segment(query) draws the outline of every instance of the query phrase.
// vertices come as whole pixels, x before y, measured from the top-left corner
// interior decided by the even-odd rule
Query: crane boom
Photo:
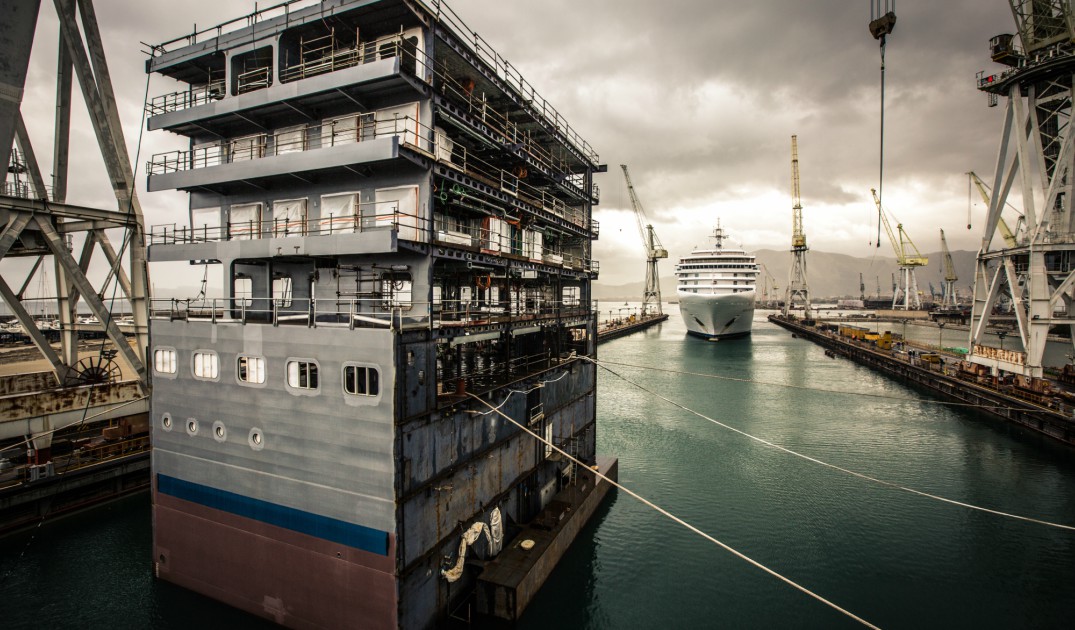
[[[896,256],[897,262],[900,266],[914,267],[928,265],[928,257],[922,256],[919,251],[903,228],[902,223],[897,223],[898,238],[892,229],[887,217],[887,213],[883,209],[875,189],[871,189],[872,196]]]
[[[944,278],[946,282],[954,282],[958,280],[954,267],[953,260],[948,247],[943,229],[941,229],[940,233],[942,248],[944,269],[945,273]]]
[[[658,259],[668,258],[668,253],[657,237],[652,225],[646,216],[640,200],[635,192],[627,167],[624,163],[621,167],[623,171],[629,194],[636,217],[640,235],[647,259],[646,279],[643,298],[642,313],[644,317],[651,313],[662,314],[662,307],[660,286],[658,270]]]
[[[1002,237],[1009,248],[1018,246],[1017,239],[1003,217],[999,217],[997,229],[1001,232]],[[976,187],[979,192],[981,197],[988,208],[990,202],[990,193],[986,184],[978,177],[974,171],[969,171],[967,174]],[[1022,216],[1019,221],[1022,221]]]
[[[798,249],[806,249],[806,242],[802,219],[802,209],[800,193],[800,187],[799,164],[797,148],[797,136],[793,135],[791,141],[792,160],[791,164],[792,170],[792,189],[793,211],[793,248]]]
[[[944,282],[942,290],[942,309],[951,308],[956,308],[958,302],[956,293],[955,284],[958,279],[956,275],[952,258],[943,229],[940,230],[944,269]]]

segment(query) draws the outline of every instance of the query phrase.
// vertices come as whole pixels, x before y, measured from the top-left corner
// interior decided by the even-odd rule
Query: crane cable
[[[883,191],[884,151],[884,119],[885,109],[884,105],[885,101],[885,62],[886,40],[886,36],[880,36],[880,54],[881,62],[880,66],[881,86],[880,113],[880,131],[879,164],[878,203],[878,213],[877,226],[876,247],[880,249],[881,223],[881,217],[880,213],[883,212],[881,203]]]
[[[503,418],[576,465],[590,470],[594,475],[664,516],[723,549],[744,561],[868,628],[875,629],[880,628],[871,623],[759,562],[739,551],[619,483],[587,465],[561,448],[536,433],[479,396],[468,392],[468,396],[483,404]],[[580,356],[581,359],[594,361],[587,356]]]
[[[805,460],[858,478],[901,491],[957,506],[994,515],[1065,530],[1075,531],[1075,526],[1057,523],[996,510],[963,502],[918,490],[851,470],[795,451],[719,421],[687,407],[660,394],[620,374],[593,358],[582,356],[581,359],[589,361],[631,385],[680,409],[714,424],[767,446]]]

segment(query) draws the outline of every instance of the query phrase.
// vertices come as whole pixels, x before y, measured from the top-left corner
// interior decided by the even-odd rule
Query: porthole
[[[227,436],[227,432],[225,427],[222,421],[216,421],[213,425],[213,435],[214,439],[218,442],[224,442]]]
[[[264,447],[264,435],[261,429],[255,427],[250,430],[248,437],[248,443],[251,448],[256,451],[261,451]]]
[[[198,430],[198,423],[197,419],[188,417],[186,427],[188,435],[192,436],[197,434]]]
[[[172,418],[169,413],[163,413],[161,420],[161,426],[164,431],[171,431],[173,427]]]

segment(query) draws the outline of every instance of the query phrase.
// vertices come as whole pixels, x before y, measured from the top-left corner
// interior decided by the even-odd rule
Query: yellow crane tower
[[[799,166],[796,135],[792,135],[791,139],[792,169],[793,232],[792,241],[792,262],[789,274],[789,281],[785,296],[785,302],[782,313],[785,317],[789,315],[797,298],[802,301],[805,318],[810,318],[811,307],[806,270],[806,254],[808,250],[803,225],[800,192]]]
[[[647,257],[646,279],[643,298],[642,311],[643,317],[653,314],[659,315],[663,314],[658,268],[658,259],[668,258],[668,252],[659,241],[653,228],[635,191],[629,174],[627,165],[621,165],[625,178],[629,194],[636,216],[638,228]]]
[[[902,223],[897,223],[898,238],[893,231],[886,212],[882,207],[875,188],[870,190],[883,225],[894,250],[900,271],[900,283],[894,291],[892,308],[896,309],[902,306],[903,310],[920,309],[921,305],[915,272],[915,268],[928,265],[928,257],[921,255],[919,251],[903,228]],[[904,302],[899,306],[899,298],[902,291]]]
[[[1000,232],[1005,242],[1007,248],[1012,248],[1018,246],[1018,240],[1016,236],[1009,227],[1003,217],[999,217],[997,228]],[[969,171],[967,174],[971,183],[976,187],[987,208],[990,206],[990,191],[987,185],[979,178],[974,171]],[[1018,232],[1025,218],[1020,214],[1016,227]],[[971,227],[969,215],[968,217],[968,229]],[[970,191],[967,192],[969,197]],[[968,206],[970,201],[968,198]]]
[[[943,229],[940,229],[940,234],[942,247],[944,271],[944,282],[942,292],[942,298],[941,309],[953,309],[958,307],[955,285],[958,278],[955,272],[952,257],[948,247]]]

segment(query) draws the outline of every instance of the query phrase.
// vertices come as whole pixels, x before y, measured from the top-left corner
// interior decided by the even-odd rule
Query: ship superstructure
[[[494,560],[523,526],[554,507],[570,485],[589,490],[585,473],[513,424],[518,422],[589,465],[595,462],[595,367],[581,358],[594,353],[595,323],[589,283],[599,272],[591,253],[598,155],[532,87],[444,4],[396,0],[328,0],[288,3],[155,47],[146,69],[180,81],[181,90],[150,100],[148,126],[190,139],[188,147],[150,159],[148,189],[189,191],[189,215],[151,228],[149,260],[195,262],[188,285],[198,283],[204,265],[223,279],[224,299],[157,300],[152,317],[154,554],[157,576],[289,626],[430,628],[478,590],[482,606],[480,571],[468,559]]]
[[[676,266],[677,290],[680,312],[689,333],[709,339],[738,337],[750,334],[755,303],[757,277],[760,272],[754,256],[739,248],[724,246],[727,237],[718,223],[711,237],[714,241],[713,247],[696,249],[688,256],[680,259]]]

